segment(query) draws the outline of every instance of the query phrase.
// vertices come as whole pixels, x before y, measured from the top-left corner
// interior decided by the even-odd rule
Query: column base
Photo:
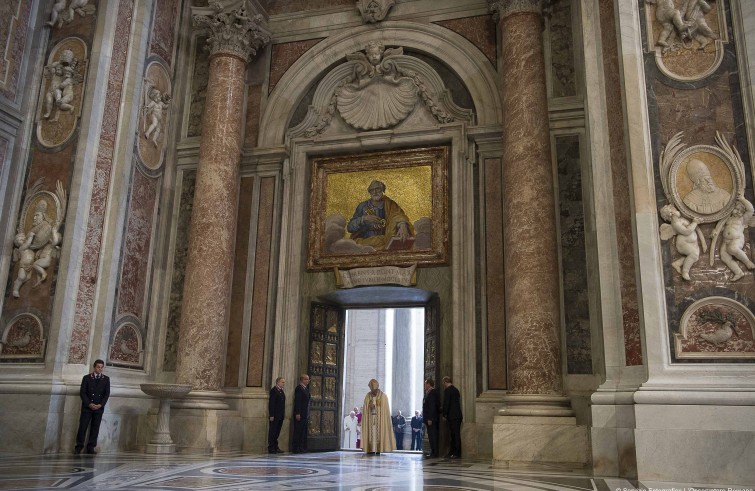
[[[146,445],[145,452],[149,454],[175,454],[177,450],[176,444],[156,444],[150,443]]]
[[[576,425],[576,417],[512,416],[495,416],[493,426],[493,464],[530,463],[554,463],[585,467],[590,461],[588,427]]]
[[[192,391],[183,399],[173,401],[171,405],[174,408],[197,409],[210,409],[225,410],[229,409],[229,405],[227,401],[228,395],[222,391]]]

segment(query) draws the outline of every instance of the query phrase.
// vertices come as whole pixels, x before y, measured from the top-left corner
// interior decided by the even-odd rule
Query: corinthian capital
[[[489,9],[494,15],[495,20],[503,19],[511,15],[519,13],[535,13],[542,16],[543,10],[543,4],[545,0],[488,0]]]
[[[214,13],[193,16],[194,26],[207,31],[208,35],[208,45],[211,56],[217,54],[226,54],[239,57],[248,62],[256,53],[258,49],[270,41],[270,33],[264,25],[262,15],[249,16],[244,8],[225,11],[223,7],[219,2],[215,2],[212,6]]]

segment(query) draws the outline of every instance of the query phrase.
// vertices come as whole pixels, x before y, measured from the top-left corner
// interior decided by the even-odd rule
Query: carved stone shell
[[[337,107],[344,120],[350,125],[356,128],[366,130],[372,130],[392,127],[406,118],[417,104],[417,88],[410,78],[403,77],[394,82],[381,77],[376,77],[366,86],[361,88],[354,84],[349,84],[343,87],[337,99]]]

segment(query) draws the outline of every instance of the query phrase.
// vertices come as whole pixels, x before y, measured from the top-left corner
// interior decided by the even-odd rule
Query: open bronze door
[[[308,425],[308,449],[316,451],[338,450],[340,446],[341,409],[342,375],[342,359],[345,313],[344,309],[337,306],[312,302],[310,316],[309,357],[308,370],[310,377],[310,415]]]
[[[438,295],[434,294],[425,306],[424,346],[424,379],[432,378],[435,382],[437,389],[440,385],[440,362],[439,358],[440,354],[440,303]]]

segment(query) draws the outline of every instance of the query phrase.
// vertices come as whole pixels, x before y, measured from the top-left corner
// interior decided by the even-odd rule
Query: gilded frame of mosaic
[[[448,197],[447,188],[449,151],[446,146],[364,154],[313,158],[312,163],[307,266],[308,272],[339,268],[421,265],[447,264],[449,251]],[[385,201],[382,223],[385,233],[370,237],[358,237],[362,233],[349,229],[349,223],[358,216],[360,206],[365,206],[370,199],[368,188],[375,179],[385,184],[384,195],[395,202]],[[389,232],[392,224],[406,220],[411,238],[401,242]]]

